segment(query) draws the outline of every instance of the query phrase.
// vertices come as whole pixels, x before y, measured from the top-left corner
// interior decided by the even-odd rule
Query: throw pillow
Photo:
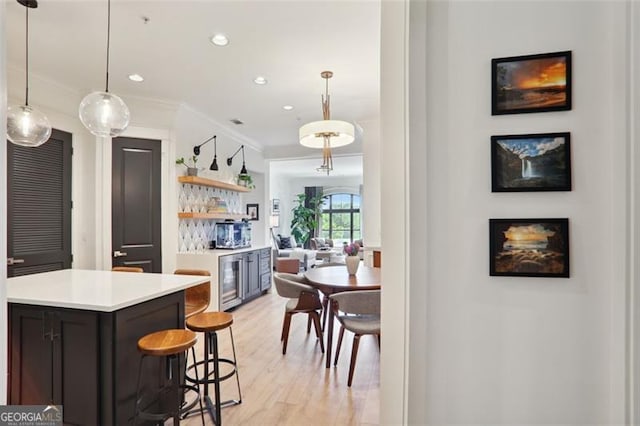
[[[295,248],[299,246],[298,245],[296,241],[294,236],[292,236],[294,235],[290,236],[290,240],[291,248]]]
[[[323,238],[316,238],[316,244],[318,248],[321,248],[325,246],[325,239]]]
[[[291,237],[280,237],[280,244],[279,248],[282,249],[288,249],[292,248],[291,239]]]

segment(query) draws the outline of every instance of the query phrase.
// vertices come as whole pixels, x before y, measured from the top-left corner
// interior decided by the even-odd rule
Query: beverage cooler
[[[242,292],[244,280],[245,266],[244,267],[245,254],[237,254],[235,255],[227,255],[219,257],[219,279],[220,287],[219,302],[220,310],[223,311],[241,304],[243,295]]]

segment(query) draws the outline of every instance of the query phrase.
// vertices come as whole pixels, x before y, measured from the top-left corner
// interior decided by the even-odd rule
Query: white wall
[[[361,204],[362,216],[363,241],[366,246],[380,247],[381,243],[381,222],[380,218],[381,202],[381,155],[380,122],[372,120],[370,121],[359,123],[364,128],[362,149],[363,155],[363,173],[362,206]]]
[[[411,336],[426,343],[427,353],[410,352],[409,358],[418,362],[408,373],[426,371],[421,378],[427,385],[425,424],[620,424],[624,423],[626,351],[625,347],[627,206],[626,119],[627,69],[627,5],[623,2],[501,2],[436,1],[427,3],[426,82],[427,164],[428,288],[421,303],[426,310],[427,334]],[[573,50],[573,110],[565,112],[490,116],[490,58],[561,50]],[[488,277],[488,218],[566,217],[570,219],[571,279]],[[490,135],[571,131],[573,188],[572,192],[491,194],[490,189]],[[409,408],[409,417],[424,410],[413,403]],[[411,144],[425,143],[412,135]],[[414,251],[411,261],[424,257]],[[411,282],[412,288],[424,283]]]
[[[7,401],[7,359],[8,353],[6,344],[8,336],[7,323],[6,282],[7,271],[5,262],[0,261],[0,343],[0,385],[0,405],[6,405]],[[6,198],[6,173],[0,173],[0,259],[6,259],[7,255],[6,251],[7,243],[6,237],[7,221]],[[7,109],[6,80],[6,70],[4,66],[0,66],[0,129],[6,129],[6,113]],[[6,64],[6,36],[4,31],[0,31],[0,64]],[[6,149],[0,149],[0,170],[6,170],[7,166],[6,159]],[[5,2],[0,2],[0,28],[5,28]]]

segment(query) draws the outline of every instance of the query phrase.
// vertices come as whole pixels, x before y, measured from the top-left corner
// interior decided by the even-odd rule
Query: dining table
[[[346,265],[341,265],[311,268],[304,273],[305,278],[308,280],[310,285],[318,289],[326,298],[333,294],[346,291],[367,290],[376,290],[381,289],[381,275],[379,267],[373,267],[365,266],[360,264],[355,275],[349,275]],[[333,309],[329,305],[328,310],[328,326],[326,344],[326,368],[330,368],[333,335],[334,315]]]

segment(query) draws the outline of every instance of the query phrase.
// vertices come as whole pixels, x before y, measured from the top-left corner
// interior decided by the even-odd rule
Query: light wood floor
[[[306,314],[297,314],[293,316],[286,356],[282,355],[280,339],[285,300],[277,295],[274,291],[232,311],[234,318],[233,330],[239,366],[239,375],[242,394],[242,404],[221,409],[223,425],[371,425],[379,423],[379,351],[374,336],[362,336],[352,387],[347,387],[347,379],[353,334],[346,331],[337,367],[325,368],[324,359],[312,329],[311,335],[306,333]],[[231,347],[228,330],[224,330],[219,333],[220,356],[231,358]],[[222,383],[222,400],[237,399],[236,383],[233,378]],[[191,416],[183,424],[194,426],[202,424],[199,416]],[[198,336],[197,357],[203,358],[202,337]],[[339,326],[335,326],[334,353]],[[212,425],[210,417],[205,415],[206,425]]]

